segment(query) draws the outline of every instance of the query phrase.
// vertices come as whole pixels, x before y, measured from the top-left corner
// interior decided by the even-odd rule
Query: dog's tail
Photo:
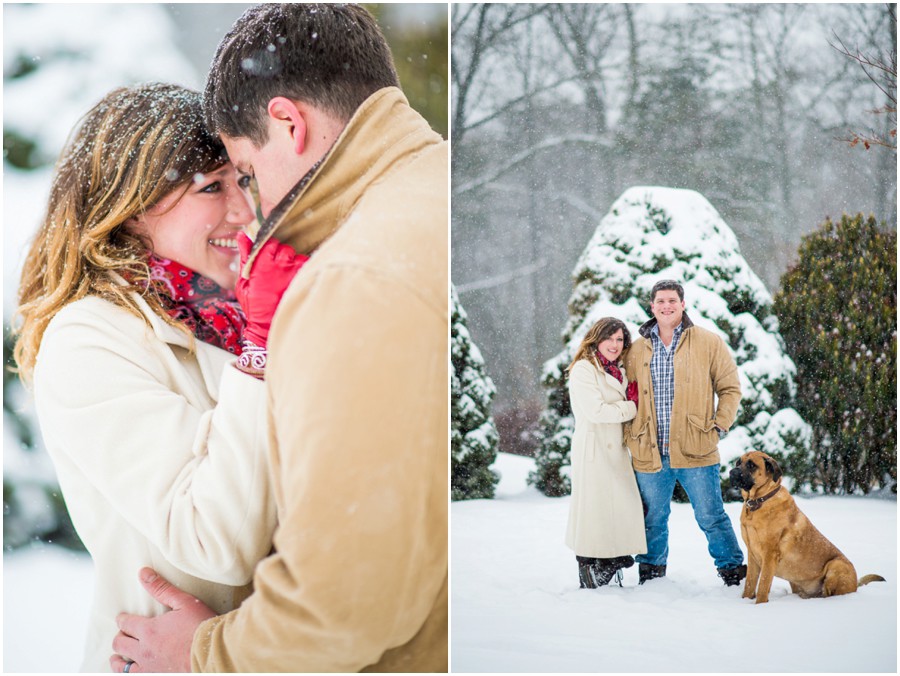
[[[858,586],[862,586],[871,582],[881,581],[882,582],[886,581],[882,576],[875,574],[868,574],[859,579]]]

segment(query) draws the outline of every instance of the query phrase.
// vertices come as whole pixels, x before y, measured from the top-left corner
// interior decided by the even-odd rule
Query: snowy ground
[[[858,574],[880,573],[888,582],[869,584],[850,596],[804,600],[792,595],[786,582],[776,578],[768,605],[741,599],[741,587],[725,587],[717,576],[689,505],[673,504],[670,526],[668,577],[637,587],[637,565],[625,571],[624,587],[579,590],[574,556],[563,543],[569,498],[547,499],[524,481],[534,461],[501,453],[495,466],[503,474],[496,499],[453,503],[451,513],[451,670],[459,672],[897,672],[897,541],[896,500],[850,497],[798,498],[798,504],[811,520],[855,564]],[[730,503],[726,509],[739,534],[739,503]]]
[[[897,672],[897,529],[895,500],[823,497],[797,500],[805,513],[854,562],[860,575],[877,571],[889,581],[870,584],[851,596],[805,600],[789,595],[787,583],[776,578],[770,603],[759,607],[740,598],[740,588],[725,588],[716,575],[688,505],[673,504],[668,577],[637,588],[636,567],[625,571],[624,587],[578,590],[574,559],[562,543],[569,499],[547,499],[524,483],[533,461],[501,453],[496,466],[503,475],[496,500],[459,502],[452,504],[451,603],[451,663],[453,672]],[[3,672],[76,672],[80,663],[84,633],[94,581],[90,558],[55,547],[42,546],[3,555]],[[739,504],[725,505],[735,525],[738,521]]]
[[[78,672],[82,659],[87,624],[94,583],[92,562],[87,554],[76,554],[57,546],[38,545],[3,555],[3,672],[48,673]]]

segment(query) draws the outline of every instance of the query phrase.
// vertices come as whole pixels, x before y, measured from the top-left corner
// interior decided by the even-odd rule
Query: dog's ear
[[[776,482],[780,480],[783,474],[782,470],[775,460],[767,456],[766,456],[764,460],[766,468],[772,477],[772,480]]]

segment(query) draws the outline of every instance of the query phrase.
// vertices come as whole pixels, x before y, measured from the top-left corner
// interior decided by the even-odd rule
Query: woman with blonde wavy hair
[[[272,241],[270,256],[261,256],[252,278],[239,280],[237,239],[255,216],[245,181],[239,180],[219,141],[203,129],[200,94],[174,85],[154,84],[114,90],[84,116],[56,165],[47,212],[27,256],[21,280],[15,355],[21,378],[33,391],[43,439],[54,464],[72,521],[95,563],[96,584],[83,671],[107,671],[118,612],[155,615],[166,610],[143,591],[136,576],[147,565],[221,614],[235,608],[246,595],[255,564],[270,551],[276,518],[266,458],[265,341],[275,305],[305,258]]]
[[[568,388],[575,424],[571,445],[572,491],[565,544],[576,553],[581,588],[594,588],[608,584],[618,571],[634,564],[633,554],[646,553],[646,546],[642,505],[632,467],[630,455],[624,443],[623,424],[636,416],[637,385],[627,381],[621,359],[631,343],[629,331],[622,320],[608,317],[599,320],[586,332],[568,369]]]

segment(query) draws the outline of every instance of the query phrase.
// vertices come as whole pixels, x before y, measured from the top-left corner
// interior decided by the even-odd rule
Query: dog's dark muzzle
[[[739,466],[732,469],[729,474],[730,482],[732,487],[744,490],[748,490],[752,488],[754,484],[753,478]]]

